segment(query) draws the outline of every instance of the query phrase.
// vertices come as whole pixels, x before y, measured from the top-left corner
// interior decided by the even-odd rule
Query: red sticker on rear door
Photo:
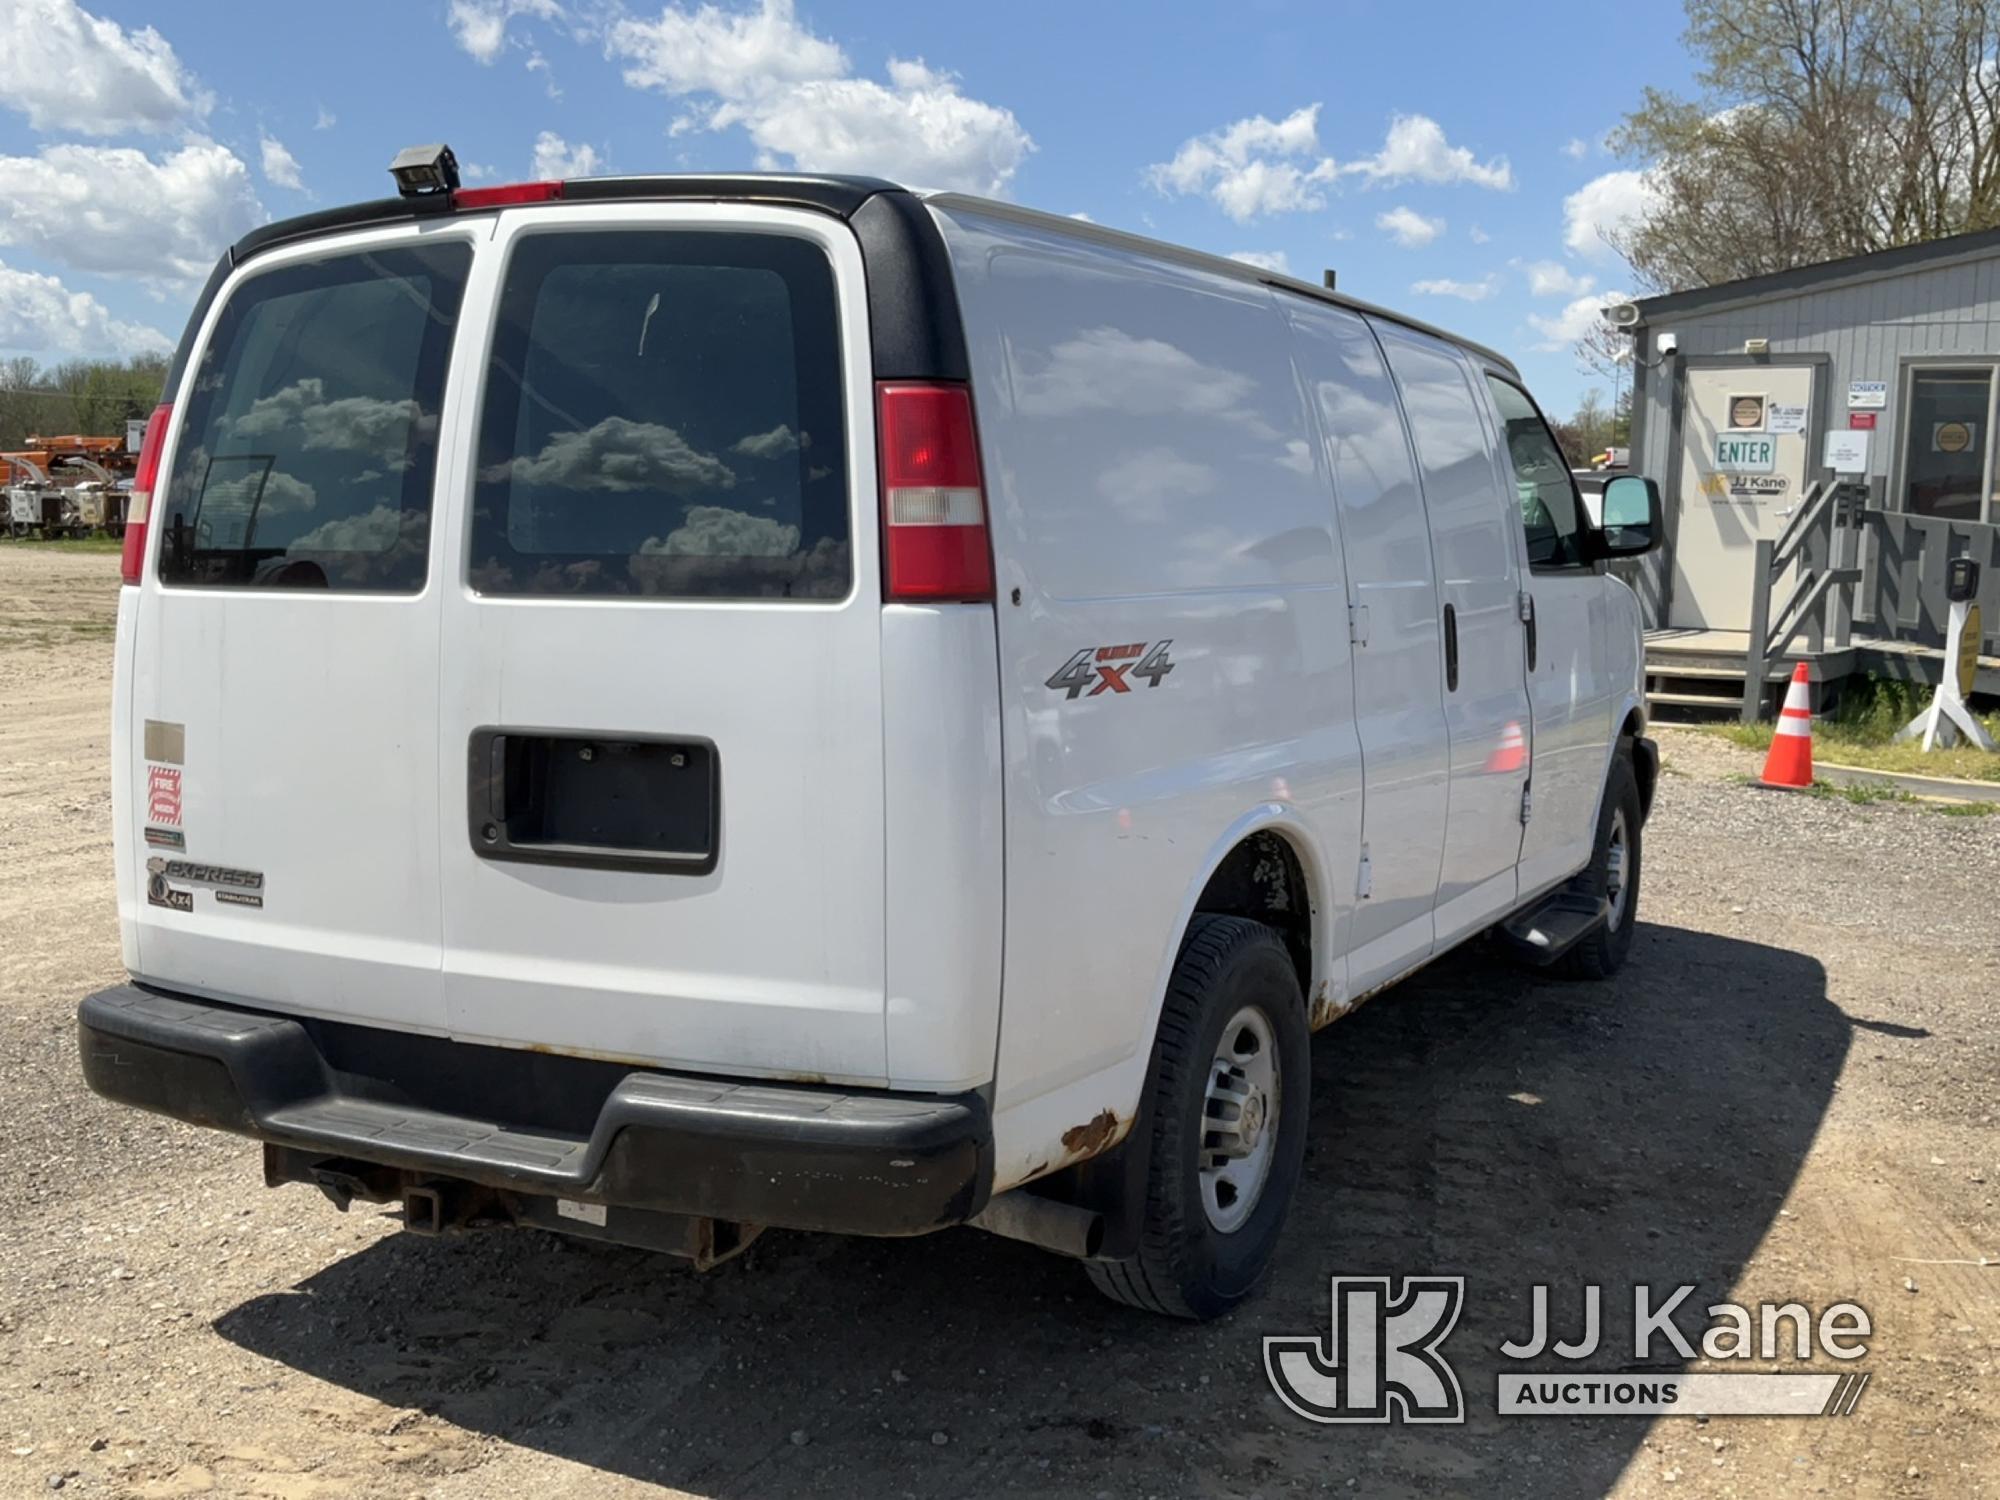
[[[181,768],[158,765],[148,765],[148,807],[146,820],[149,824],[173,828],[182,825]]]

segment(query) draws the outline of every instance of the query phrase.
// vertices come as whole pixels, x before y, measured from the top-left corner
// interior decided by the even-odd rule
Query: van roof
[[[975,195],[950,192],[918,192],[919,197],[944,209],[960,208],[1115,247],[1290,292],[1337,305],[1438,337],[1475,353],[1518,376],[1518,370],[1510,359],[1494,350],[1419,319],[1291,276],[1274,272],[1223,256],[1061,215]]]
[[[909,195],[945,210],[962,209],[1034,226],[1045,231],[1115,247],[1348,308],[1448,340],[1517,375],[1515,364],[1499,352],[1416,318],[1296,278],[1265,270],[1222,256],[1064,216],[975,195],[917,190],[877,177],[832,174],[737,173],[733,174],[659,174],[565,179],[561,202],[595,202],[640,199],[671,201],[746,201],[805,208],[849,219],[869,200],[883,194]],[[276,221],[248,232],[226,252],[201,300],[204,304],[231,269],[264,249],[340,230],[425,218],[450,212],[449,194],[370,200]]]

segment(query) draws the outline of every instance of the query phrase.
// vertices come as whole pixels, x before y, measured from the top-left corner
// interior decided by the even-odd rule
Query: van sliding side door
[[[1348,945],[1351,993],[1363,994],[1427,958],[1433,943],[1433,908],[1445,836],[1449,766],[1444,701],[1441,611],[1424,503],[1395,392],[1376,340],[1361,317],[1342,308],[1301,302],[1289,310],[1295,358],[1311,400],[1333,485],[1345,567],[1354,665],[1354,718],[1362,748],[1364,783],[1360,891]]]
[[[1496,484],[1498,459],[1486,419],[1479,377],[1454,345],[1397,325],[1379,321],[1374,324],[1399,389],[1417,457],[1430,529],[1444,643],[1444,698],[1450,757],[1449,804],[1435,915],[1437,945],[1443,948],[1505,914],[1516,902],[1531,730],[1520,600],[1522,587],[1513,499]]]

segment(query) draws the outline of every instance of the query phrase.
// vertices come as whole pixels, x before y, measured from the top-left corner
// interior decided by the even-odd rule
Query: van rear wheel
[[[1086,1269],[1098,1290],[1114,1300],[1154,1313],[1205,1321],[1229,1310],[1251,1293],[1270,1263],[1301,1174],[1310,1091],[1310,1046],[1299,982],[1289,953],[1273,928],[1244,918],[1198,914],[1190,924],[1162,1012],[1149,1078],[1151,1136],[1148,1174],[1138,1250],[1127,1258],[1089,1262]]]

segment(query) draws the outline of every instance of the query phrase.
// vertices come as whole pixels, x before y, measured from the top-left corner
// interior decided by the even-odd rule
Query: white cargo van
[[[1395,315],[1250,267],[1004,204],[838,177],[625,177],[458,191],[447,152],[402,158],[403,196],[261,228],[228,253],[199,301],[144,442],[118,618],[113,777],[121,930],[130,982],[82,1002],[82,1067],[101,1094],[263,1141],[267,1179],[403,1206],[414,1229],[515,1222],[719,1261],[765,1226],[906,1237],[968,1222],[1078,1256],[1109,1296],[1177,1316],[1214,1316],[1250,1292],[1298,1184],[1309,1103],[1308,1033],[1469,938],[1590,978],[1613,974],[1631,945],[1655,755],[1645,736],[1638,609],[1603,560],[1652,545],[1659,501],[1647,480],[1615,479],[1592,525],[1550,432],[1504,358]]]

